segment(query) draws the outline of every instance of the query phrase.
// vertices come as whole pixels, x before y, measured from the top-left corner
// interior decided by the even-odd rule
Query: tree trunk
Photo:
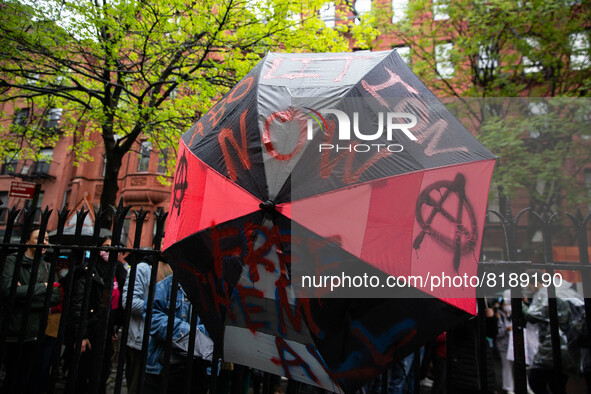
[[[103,227],[110,228],[113,222],[113,214],[117,204],[117,194],[119,189],[118,182],[118,177],[122,162],[122,157],[123,155],[117,152],[111,152],[111,154],[106,153],[105,173],[103,183],[103,187],[100,200],[100,206],[106,213],[102,225]]]

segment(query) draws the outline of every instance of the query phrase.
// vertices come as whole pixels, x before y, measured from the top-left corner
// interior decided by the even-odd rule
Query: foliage
[[[518,197],[520,192],[526,189],[530,205],[536,212],[547,213],[586,202],[586,194],[583,185],[576,181],[590,161],[591,157],[590,133],[587,129],[591,110],[591,101],[587,98],[555,97],[553,98],[493,98],[464,100],[460,107],[470,106],[472,111],[480,112],[483,120],[477,127],[478,136],[483,144],[499,155],[491,189],[502,196]]]
[[[362,46],[371,39],[372,29],[366,25],[356,26],[350,20],[329,29],[317,14],[324,1],[248,0],[204,0],[193,2],[174,0],[135,1],[131,0],[46,0],[24,5],[15,1],[0,2],[0,102],[12,102],[17,108],[30,107],[35,115],[49,107],[64,108],[59,130],[81,142],[70,147],[78,160],[89,160],[90,133],[100,133],[105,149],[106,167],[101,206],[114,205],[117,189],[117,179],[123,156],[131,150],[138,138],[149,138],[158,149],[170,148],[168,157],[177,157],[171,152],[177,148],[179,136],[269,51],[346,51],[349,46],[349,39],[358,37]],[[0,156],[19,149],[22,155],[34,154],[40,147],[53,144],[57,137],[47,138],[39,127],[32,127],[30,122],[28,128],[4,128]],[[168,162],[173,169],[174,159]]]
[[[591,18],[591,6],[573,1],[539,0],[520,1],[498,0],[479,1],[457,0],[418,0],[409,2],[404,20],[388,28],[392,12],[384,9],[375,11],[382,37],[395,39],[399,45],[411,47],[411,69],[440,96],[454,97],[463,107],[463,119],[491,151],[499,156],[491,190],[503,196],[515,196],[525,189],[532,206],[542,214],[561,208],[564,203],[581,203],[584,195],[576,181],[586,163],[591,162],[589,141],[581,138],[588,122],[580,113],[589,110],[589,101],[544,101],[546,113],[535,113],[535,102],[530,101],[487,99],[507,97],[579,97],[588,95],[591,84],[591,53],[588,23]],[[443,60],[449,61],[454,75],[444,76]],[[438,45],[452,43],[446,58]],[[486,98],[477,105],[469,98]]]

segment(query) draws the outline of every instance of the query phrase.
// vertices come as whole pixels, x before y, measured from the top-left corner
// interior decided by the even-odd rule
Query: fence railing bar
[[[146,256],[157,256],[157,247],[151,251],[140,248],[141,233],[145,220],[136,220],[136,230],[133,247],[87,245],[83,245],[81,231],[78,225],[72,246],[57,242],[47,245],[42,244],[42,230],[36,245],[30,245],[23,239],[28,232],[27,223],[31,224],[36,214],[34,210],[17,211],[13,208],[9,213],[6,223],[6,229],[3,240],[0,244],[0,272],[4,271],[7,254],[14,253],[20,268],[27,248],[35,249],[30,285],[34,284],[33,278],[44,263],[41,249],[52,247],[55,252],[48,263],[49,270],[48,283],[55,281],[59,251],[69,253],[70,274],[64,283],[64,306],[57,340],[59,349],[65,340],[65,326],[71,301],[75,267],[83,263],[85,251],[90,251],[89,265],[100,263],[97,256],[99,251],[104,250],[109,252],[108,270],[105,287],[110,302],[115,272],[116,255],[122,252],[130,252],[130,280],[137,271],[137,264]],[[543,262],[520,261],[517,255],[517,223],[521,215],[529,210],[522,210],[515,219],[509,211],[507,215],[501,215],[502,230],[505,235],[508,257],[508,261],[488,261],[478,263],[492,271],[507,269],[518,272],[533,269],[545,270],[551,274],[559,270],[581,272],[585,302],[587,324],[591,327],[591,282],[586,225],[591,216],[583,217],[580,211],[572,217],[578,240],[579,263],[555,261],[552,255],[552,231],[557,231],[552,224],[552,218],[542,217],[533,211],[531,215],[542,220],[544,256]],[[521,289],[512,286],[511,291],[514,346],[515,392],[525,394],[527,387],[525,368],[525,353],[523,331],[525,320],[521,312],[522,300]],[[548,289],[549,297],[549,317],[554,366],[555,371],[562,371],[563,361],[560,349],[560,325],[558,310],[561,301],[556,299],[556,288],[552,281]],[[147,342],[150,338],[150,329],[155,286],[158,268],[158,262],[156,257],[152,265],[152,274],[148,298],[142,355],[144,372],[147,353]],[[126,359],[125,358],[131,308],[126,307],[125,318],[115,382],[115,392],[119,394],[123,388],[123,377]],[[93,363],[99,368],[94,371],[93,383],[101,380],[102,366],[106,353],[105,349],[110,343],[107,333],[107,321],[101,322],[102,344],[97,343]],[[39,363],[42,337],[46,329],[51,293],[51,289],[49,285],[44,295],[44,307],[37,337],[39,341],[35,346],[36,370]],[[169,362],[172,340],[172,330],[168,328],[165,348],[168,353],[163,359],[163,391],[169,383],[169,378],[172,374]],[[477,358],[482,391],[486,391],[487,376],[482,369],[488,367],[486,353],[488,347],[481,344]],[[201,384],[191,373],[195,361],[190,356],[186,361],[187,374],[182,378],[182,392],[188,391],[192,385]],[[217,343],[212,364],[211,389],[215,391],[222,343]],[[30,286],[27,291],[21,323],[31,321],[33,299]],[[196,328],[198,317],[192,308],[190,321],[189,350],[195,346]],[[59,351],[54,354],[49,392],[54,392],[60,358]],[[75,392],[76,372],[77,363],[72,362],[65,392]],[[15,275],[9,281],[10,289],[8,297],[4,299],[5,309],[14,308],[16,291],[12,293]],[[158,245],[163,233],[164,221],[156,212],[156,234],[153,241]],[[7,331],[5,318],[0,333],[0,356],[4,356]],[[22,230],[20,244],[10,242],[14,228]],[[23,330],[18,336],[18,344],[22,350],[25,334]],[[269,374],[265,374],[265,391],[271,390]],[[175,303],[171,301],[168,324],[171,324],[170,314],[174,315]],[[63,235],[65,216],[64,221],[58,224],[58,234]],[[557,372],[555,384],[560,387],[563,382]],[[133,294],[135,281],[131,279],[128,290]],[[2,387],[2,392],[10,392],[15,387]],[[99,384],[92,384],[90,390],[97,392]],[[48,219],[42,217],[41,224],[47,227]],[[448,361],[453,353],[453,349],[448,348]],[[23,357],[29,356],[19,352],[19,360],[11,360],[17,362]],[[415,352],[415,364],[420,360],[417,352]],[[95,225],[94,241],[98,239]],[[107,317],[111,313],[108,301]],[[415,380],[415,391],[420,388]],[[17,224],[17,220],[22,221],[24,225]],[[483,334],[477,339],[482,342]],[[88,303],[81,310],[88,309]],[[584,346],[591,347],[591,341]],[[419,378],[417,369],[415,379]],[[113,236],[113,244],[117,243]],[[21,213],[20,218],[15,212]]]
[[[210,393],[217,393],[218,379],[218,374],[220,369],[219,366],[222,359],[222,344],[214,341],[213,346],[213,355],[211,359],[211,384]],[[263,387],[263,393],[265,392],[264,385]],[[269,380],[271,379],[269,374]]]
[[[587,217],[583,217],[580,207],[577,211],[576,216],[567,212],[566,215],[571,219],[576,230],[580,265],[586,268],[591,266],[589,258],[587,235],[587,222],[591,216],[590,212]],[[585,314],[587,327],[591,328],[591,275],[587,272],[582,272],[581,277],[582,281],[585,306]],[[584,345],[591,353],[591,338],[588,334],[583,340],[584,341]]]
[[[8,215],[5,231],[3,238],[3,242],[0,246],[2,248],[0,251],[0,275],[4,272],[5,261],[5,257],[8,255],[11,248],[14,248],[14,244],[10,242],[10,238],[11,239],[15,221],[20,210],[16,210],[14,206],[9,212]]]
[[[86,261],[85,248],[81,246],[81,249],[77,249],[79,252],[79,259],[72,261],[70,266],[72,286],[69,290],[70,298],[75,302],[73,292],[75,283],[78,278],[76,278],[78,270],[85,269],[80,276],[84,276],[85,283],[89,286],[85,286],[81,302],[79,324],[75,325],[73,348],[69,349],[72,357],[69,364],[68,372],[68,376],[66,384],[66,393],[73,394],[76,392],[81,355],[81,347],[84,336],[83,328],[86,326],[88,317],[89,296],[91,288],[90,284],[92,279],[92,271],[96,260],[91,258]],[[77,226],[76,231],[80,226],[80,232],[84,221],[89,212],[83,208],[77,214]],[[90,264],[87,266],[84,264]]]
[[[16,293],[19,281],[18,280],[24,256],[27,248],[25,245],[28,240],[27,237],[33,224],[33,219],[34,211],[25,209],[23,214],[24,218],[23,231],[21,235],[19,247],[17,254],[8,297],[8,306],[5,313],[5,316],[12,316],[14,312],[14,307],[16,300]],[[19,389],[17,384],[21,382],[8,381],[3,385],[3,391],[9,393],[14,392]],[[20,334],[17,340],[16,360],[13,361],[18,364],[22,357],[22,337]],[[8,331],[9,318],[5,318],[2,323],[0,338],[6,338]],[[3,348],[2,354],[3,358],[6,357],[5,352],[5,348]],[[29,312],[27,309],[25,315]],[[14,386],[16,383],[17,387]]]
[[[488,392],[488,361],[487,357],[488,345],[486,339],[486,320],[485,311],[488,306],[486,304],[484,298],[478,298],[477,301],[478,308],[477,323],[477,339],[476,344],[477,356],[476,360],[478,364],[477,370],[479,383],[480,393],[484,394]]]
[[[140,371],[145,371],[146,367],[147,351],[151,329],[152,311],[155,293],[155,287],[160,254],[156,253],[154,256],[154,260],[152,263],[148,298],[146,302],[144,325],[144,333],[143,331]],[[154,241],[154,248],[156,252],[160,251],[160,246],[164,230],[164,222],[168,213],[163,213],[163,209],[159,209],[155,215],[157,223]],[[145,380],[145,373],[141,373],[138,385],[138,393],[142,394]]]
[[[61,249],[59,245],[55,245],[52,249],[53,253],[50,264],[49,278],[47,283],[54,282],[56,278],[58,260]],[[44,316],[42,320],[42,325],[39,331],[39,337],[46,331],[48,315],[45,315],[45,309],[48,313],[48,307],[51,296],[51,291],[48,289],[45,296],[44,307]],[[60,211],[58,214],[58,225],[56,234],[59,239],[63,234],[63,229],[64,229],[68,211]],[[56,337],[52,356],[61,354],[61,346],[56,346],[58,337]],[[50,374],[47,381],[48,387],[53,391],[52,379]],[[51,366],[53,362],[53,357],[49,361]],[[63,298],[62,300],[62,308],[63,306]],[[61,313],[60,315],[60,322],[61,320]]]
[[[552,280],[547,290],[548,292],[548,308],[550,323],[550,328],[552,349],[553,365],[555,371],[554,376],[555,393],[560,394],[564,394],[564,389],[561,382],[562,380],[563,362],[561,353],[560,334],[559,330],[558,311],[556,295],[556,289]],[[547,218],[543,218],[538,214],[533,211],[533,215],[541,221],[542,225],[542,231],[544,251],[544,263],[553,263],[552,246],[552,226],[553,220],[557,217],[556,213]],[[555,271],[551,268],[548,268],[548,273],[553,276]]]
[[[109,319],[109,312],[111,308],[111,302],[113,283],[113,278],[109,280],[110,272],[115,270],[115,265],[111,263],[111,256],[114,252],[109,250],[109,256],[108,261],[103,262],[98,249],[86,250],[91,253],[89,258],[90,266],[88,270],[93,278],[96,274],[100,277],[98,270],[99,265],[106,265],[107,278],[102,278],[107,287],[103,289],[101,306],[105,312],[105,316],[102,316],[95,329],[99,334],[108,329]],[[93,373],[90,376],[88,384],[91,393],[97,393],[102,390],[101,384],[108,378],[102,375],[105,373],[103,366],[104,362],[103,358],[106,341],[100,335],[91,337],[89,333],[89,338],[93,353],[92,366]],[[103,221],[112,211],[111,207],[107,208],[100,207],[95,213],[95,220],[91,244],[99,246],[103,245],[98,245]],[[84,310],[90,308],[90,293],[94,284],[92,279],[85,279],[85,287],[87,291],[85,294],[85,299],[88,303]],[[118,244],[118,243],[112,235],[112,244]],[[116,218],[114,226],[118,225]],[[90,324],[87,319],[86,324]]]
[[[54,353],[51,367],[51,372],[49,380],[49,392],[53,392],[56,384],[59,366],[61,358],[61,349],[64,344],[67,324],[70,318],[70,312],[71,296],[74,280],[74,270],[83,256],[83,251],[77,248],[71,249],[67,259],[68,263],[68,274],[65,278],[64,289],[64,297],[62,305],[62,312],[58,329],[58,333],[56,347],[57,351]],[[66,219],[69,214],[70,210],[63,210],[59,212],[59,220],[60,224],[58,228],[58,234],[63,234]],[[77,221],[74,236],[74,242],[78,243],[81,237],[83,221]],[[78,211],[77,216],[81,215],[85,217],[84,212]],[[70,370],[68,370],[68,379],[70,376]],[[66,388],[68,383],[69,379],[66,382]]]
[[[185,393],[190,393],[193,374],[194,354],[195,347],[197,326],[198,316],[196,311],[194,307],[191,307],[190,326],[189,338],[188,349],[188,355],[186,365],[186,370],[185,379],[183,387]],[[196,382],[199,384],[201,382]]]
[[[178,279],[177,275],[173,273],[169,306],[166,336],[163,358],[162,371],[160,375],[161,380],[160,383],[160,394],[166,394],[168,389],[170,373],[170,359],[172,343],[173,330],[175,321],[176,303],[178,295]]]
[[[95,371],[101,371],[96,374],[91,374],[90,384],[91,386],[91,393],[98,394],[101,389],[101,387],[108,378],[105,374],[108,373],[110,368],[104,368],[104,363],[110,362],[110,360],[104,360],[105,354],[105,347],[107,343],[112,347],[109,332],[111,325],[111,308],[112,294],[114,285],[116,266],[118,259],[118,253],[111,251],[108,258],[107,265],[108,270],[107,273],[105,287],[106,296],[104,300],[107,303],[104,306],[104,316],[99,323],[98,330],[98,347],[95,359],[94,358]],[[121,199],[115,213],[115,220],[113,225],[112,244],[120,244],[124,224],[126,216],[131,207],[123,207],[123,199]],[[100,230],[99,223],[95,223],[95,232],[94,237],[98,236]],[[102,264],[105,262],[99,261],[101,256],[97,256],[96,261]]]
[[[135,283],[137,272],[137,264],[140,262],[138,254],[131,254],[130,269],[128,281],[126,304],[125,306],[124,323],[120,341],[120,347],[117,368],[114,392],[116,394],[120,394],[122,387],[124,366],[127,353],[127,349],[128,331],[131,320],[133,295],[135,290]],[[136,219],[136,223],[133,246],[133,249],[139,249],[140,245],[142,232],[147,212],[141,208],[139,212],[135,212]],[[123,292],[123,288],[119,290]]]
[[[5,246],[2,246],[2,250],[0,252],[0,275],[4,275],[4,271],[6,262],[6,258],[9,253],[11,249],[12,244],[7,244],[11,238],[14,226],[14,224],[20,210],[16,210],[13,206],[8,215],[6,229],[4,235],[4,239]],[[5,338],[3,334],[0,338],[0,360],[5,359]],[[4,391],[1,387],[0,392]],[[0,332],[3,332],[3,329],[0,329]]]
[[[415,350],[414,355],[413,363],[414,373],[413,377],[414,379],[414,392],[417,394],[421,394],[421,383],[420,385],[421,379],[420,373],[421,371],[421,353],[420,348],[419,348]]]
[[[144,330],[142,341],[141,360],[140,371],[145,371],[146,369],[147,354],[151,329],[155,292],[155,288],[157,280],[157,274],[159,262],[157,257],[152,263],[148,298],[145,305]],[[140,374],[140,379],[138,383],[139,394],[142,394],[144,386],[146,373]]]
[[[56,278],[57,264],[59,251],[59,247],[56,247],[53,251],[49,265],[49,270],[47,276],[47,288],[44,295],[44,299],[41,319],[37,336],[38,340],[35,348],[36,359],[33,367],[33,371],[40,371],[46,367],[43,364],[43,359],[44,347],[50,345],[45,343],[47,339],[45,332],[47,327],[51,299],[53,291],[53,285]],[[35,389],[41,392],[45,390],[45,387],[36,387]],[[34,381],[33,384],[39,386],[39,385],[48,382],[42,382]],[[48,219],[51,213],[51,211],[48,215]]]
[[[528,391],[526,367],[525,341],[524,334],[525,321],[522,308],[522,298],[521,289],[511,288],[511,299],[513,324],[514,356],[514,361],[513,365],[514,373],[514,386],[516,394],[526,394]],[[515,218],[513,214],[510,200],[506,197],[505,202],[505,215],[501,215],[497,212],[495,212],[501,220],[504,235],[507,255],[509,261],[507,263],[511,264],[511,270],[514,271],[519,269],[523,270],[531,267],[531,261],[516,261],[518,256],[517,239],[517,227],[520,217],[531,210],[527,208],[520,211]],[[485,262],[487,269],[495,265]]]
[[[23,360],[26,356],[24,350],[24,343],[30,316],[33,313],[32,306],[35,288],[37,284],[37,281],[42,262],[42,249],[36,249],[34,255],[32,264],[24,307],[24,313],[21,320],[20,329],[20,334],[18,340],[16,365],[20,366]],[[46,209],[43,214],[42,221],[39,229],[37,243],[43,243],[44,239],[50,212]],[[38,343],[42,343],[43,337],[37,336],[36,338]],[[42,355],[38,353],[34,353],[33,357],[38,358]],[[37,209],[32,209],[33,218],[36,214]],[[34,381],[29,381],[28,384],[34,384]],[[31,380],[35,377],[31,376]]]

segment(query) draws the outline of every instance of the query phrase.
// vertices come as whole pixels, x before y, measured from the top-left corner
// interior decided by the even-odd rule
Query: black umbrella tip
[[[272,201],[271,200],[267,200],[267,201],[260,203],[259,206],[263,211],[275,211],[276,209],[276,204]]]

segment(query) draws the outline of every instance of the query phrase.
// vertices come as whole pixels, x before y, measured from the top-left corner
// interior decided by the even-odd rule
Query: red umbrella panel
[[[475,313],[475,289],[471,286],[435,286],[438,279],[476,276],[489,185],[495,157],[482,146],[412,73],[395,51],[368,53],[334,54],[269,54],[182,137],[165,240],[165,253],[226,361],[242,364],[335,391],[352,392],[379,374],[386,366]],[[387,287],[388,280],[414,277],[423,280],[400,288]],[[355,286],[363,278],[372,282]]]

